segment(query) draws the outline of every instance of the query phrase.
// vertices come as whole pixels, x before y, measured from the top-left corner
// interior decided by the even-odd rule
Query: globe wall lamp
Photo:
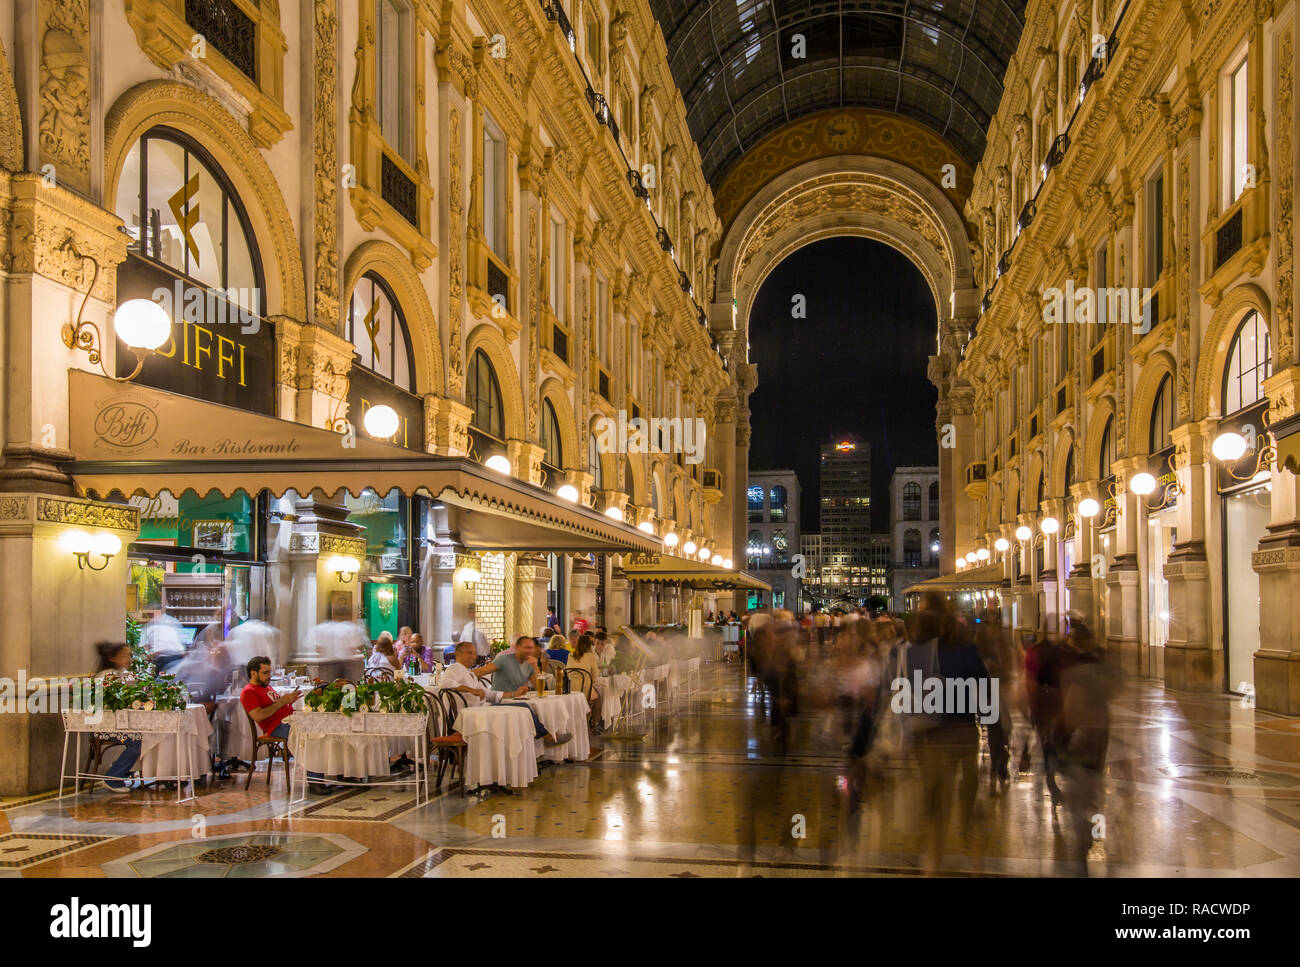
[[[360,569],[360,563],[355,557],[334,555],[329,561],[328,566],[330,570],[334,571],[339,582],[344,584],[351,583],[355,578]]]
[[[1021,542],[1029,540],[1032,536],[1032,530],[1026,525],[1022,524],[1016,528],[1015,535],[1016,539]]]
[[[638,530],[650,535],[654,535],[654,526],[649,520],[643,521],[638,525]]]
[[[981,547],[975,552],[978,561],[983,562],[988,561],[991,555],[987,547]]]
[[[372,437],[378,439],[390,439],[396,434],[400,424],[400,418],[394,409],[384,404],[379,404],[368,408],[363,418],[363,425],[367,433]]]
[[[571,503],[575,503],[579,500],[580,494],[576,487],[570,484],[563,484],[556,492],[556,496]]]
[[[1051,536],[1056,534],[1060,528],[1060,523],[1054,516],[1047,516],[1042,519],[1039,524],[1040,528],[1045,535]]]
[[[1246,438],[1237,432],[1227,431],[1218,435],[1212,443],[1212,454],[1224,467],[1229,476],[1238,481],[1249,481],[1277,462],[1278,451],[1270,433],[1266,444],[1259,449],[1253,470],[1244,475],[1238,475],[1233,468],[1246,454],[1250,448]]]
[[[161,304],[142,298],[128,300],[116,308],[113,321],[115,335],[135,354],[137,361],[134,370],[126,377],[117,377],[109,373],[102,360],[102,338],[98,326],[83,319],[84,309],[101,271],[98,263],[93,257],[79,253],[69,238],[63,246],[77,258],[94,263],[94,275],[83,299],[75,321],[64,324],[61,330],[62,341],[67,348],[85,351],[91,363],[99,366],[104,375],[118,382],[128,382],[138,376],[147,358],[167,342],[171,334],[171,320]]]
[[[697,551],[697,546],[693,540],[688,539],[682,547],[683,553],[687,556],[694,556]]]
[[[994,549],[1000,553],[1004,553],[1010,548],[1010,543],[1005,537],[998,537],[994,543]]]
[[[63,546],[76,557],[79,569],[89,569],[93,571],[102,571],[107,567],[110,559],[119,553],[122,545],[120,538],[110,533],[101,533],[93,536],[82,530],[73,530],[65,533],[62,539]],[[98,567],[89,562],[91,554],[99,554],[102,558],[102,562]]]
[[[675,532],[671,531],[664,535],[663,542],[665,546],[671,549],[677,545],[679,541],[678,535]]]
[[[1077,508],[1077,512],[1079,516],[1090,520],[1095,518],[1100,511],[1100,505],[1098,501],[1093,498],[1089,497],[1080,501]]]
[[[722,561],[722,567],[729,570],[733,567],[732,559],[727,558]]]
[[[495,454],[488,457],[484,462],[484,466],[489,469],[501,474],[506,475],[510,474],[511,468],[509,459],[503,455],[499,454]]]

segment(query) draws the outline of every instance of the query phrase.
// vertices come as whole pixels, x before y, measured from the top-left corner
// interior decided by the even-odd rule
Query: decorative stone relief
[[[338,181],[336,98],[337,74],[335,53],[338,39],[338,26],[334,3],[315,3],[314,39],[316,55],[314,59],[315,81],[313,109],[314,117],[314,168],[315,190],[314,233],[314,322],[328,328],[337,328],[341,322],[339,292],[339,262],[337,232],[338,211],[337,207]]]
[[[1293,129],[1295,124],[1293,90],[1294,64],[1294,27],[1289,23],[1279,42],[1279,49],[1277,166],[1278,204],[1276,238],[1276,275],[1277,281],[1276,314],[1280,359],[1285,367],[1292,362],[1294,347],[1294,308],[1293,295],[1294,277],[1293,254],[1294,210],[1294,152]]]
[[[37,139],[41,164],[53,164],[58,183],[86,194],[90,189],[90,36],[88,0],[43,0],[38,9],[38,34],[40,38],[39,85],[39,108]]]
[[[449,314],[448,393],[459,399],[464,389],[464,368],[461,331],[465,277],[463,247],[464,232],[463,177],[462,173],[463,153],[463,117],[460,107],[454,102],[449,105],[448,139],[449,145],[449,173],[448,202],[450,214],[448,240]]]

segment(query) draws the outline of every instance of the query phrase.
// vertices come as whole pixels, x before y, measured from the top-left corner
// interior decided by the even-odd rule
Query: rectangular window
[[[608,299],[608,286],[606,280],[598,274],[595,285],[597,302],[595,315],[597,356],[602,366],[608,368],[610,364],[610,341]]]
[[[1092,333],[1092,345],[1096,345],[1100,342],[1106,326],[1109,320],[1109,301],[1107,292],[1108,284],[1108,263],[1106,246],[1104,244],[1097,250],[1096,259],[1095,322]]]
[[[483,179],[484,205],[483,218],[486,241],[493,253],[504,260],[506,244],[505,205],[507,160],[505,141],[493,123],[485,119],[483,137]]]
[[[565,233],[564,222],[554,217],[551,222],[550,259],[550,307],[559,322],[565,322],[565,295],[567,254],[564,247]]]
[[[1147,283],[1151,284],[1158,280],[1163,273],[1164,195],[1163,170],[1156,173],[1147,183],[1147,234]]]
[[[1227,205],[1234,203],[1244,191],[1246,184],[1248,157],[1248,73],[1249,59],[1245,58],[1230,77],[1228,95],[1228,150],[1224,152],[1227,166],[1225,181],[1228,187]]]
[[[410,7],[402,0],[376,0],[375,62],[376,66],[376,110],[384,140],[404,159],[410,162],[413,156],[411,132],[412,113],[409,104],[410,93],[414,90],[410,52],[412,32]]]
[[[638,323],[631,320],[630,325],[629,347],[629,366],[628,373],[629,389],[632,395],[639,398],[641,394],[640,381],[642,349],[641,337]]]

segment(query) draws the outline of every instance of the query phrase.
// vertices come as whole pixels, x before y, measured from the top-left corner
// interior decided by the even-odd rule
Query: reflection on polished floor
[[[838,732],[816,713],[794,718],[789,754],[777,757],[738,666],[706,665],[702,695],[688,706],[659,709],[654,729],[641,744],[617,744],[596,736],[590,762],[545,767],[532,786],[513,795],[488,793],[466,797],[445,785],[429,804],[416,806],[409,788],[368,788],[310,800],[285,820],[283,785],[278,770],[269,795],[260,774],[247,793],[235,781],[199,787],[198,801],[177,806],[172,793],[82,796],[59,803],[51,795],[0,802],[0,876],[242,877],[255,876],[721,876],[920,875],[924,832],[918,825],[918,783],[909,762],[897,762],[870,779],[867,799],[854,824],[846,811],[848,772]],[[1292,876],[1300,874],[1300,722],[1248,708],[1230,695],[1176,695],[1138,681],[1115,704],[1105,804],[1089,871],[1093,876]],[[968,830],[951,829],[941,869],[951,875],[1069,876],[1066,818],[1054,815],[1037,763],[996,796],[989,793],[987,753],[981,753],[981,787]]]

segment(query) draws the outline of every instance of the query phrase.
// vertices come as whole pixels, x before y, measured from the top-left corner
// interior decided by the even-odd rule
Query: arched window
[[[1044,475],[1040,472],[1037,482],[1035,504],[1035,510],[1041,510],[1044,499]]]
[[[222,289],[228,303],[260,313],[262,287],[260,260],[248,221],[226,177],[199,146],[172,128],[157,127],[144,134],[128,153],[118,184],[116,213],[124,221],[130,239],[129,250],[208,289]],[[174,319],[182,318],[181,305],[174,309]],[[197,322],[211,323],[225,320],[203,318]]]
[[[903,562],[906,567],[919,567],[921,563],[921,534],[919,530],[909,528],[904,534],[903,551]]]
[[[1174,422],[1172,383],[1170,374],[1166,373],[1158,387],[1151,414],[1149,437],[1149,453],[1157,453],[1172,446],[1171,432]]]
[[[753,485],[747,488],[747,509],[749,522],[759,522],[763,521],[764,499],[764,490],[762,486]]]
[[[472,425],[482,432],[499,440],[504,440],[504,419],[501,393],[495,372],[485,353],[481,350],[476,350],[468,372],[466,395],[466,402],[473,412]]]
[[[1107,419],[1101,442],[1098,473],[1100,479],[1104,480],[1112,475],[1112,465],[1116,455],[1113,427],[1113,415]]]
[[[747,542],[746,554],[751,566],[755,566],[761,562],[765,545],[762,533],[757,529],[749,531]]]
[[[543,463],[551,468],[558,469],[563,468],[563,453],[558,420],[554,407],[549,399],[543,399],[542,403],[541,444],[544,450]]]
[[[1227,416],[1253,405],[1264,398],[1263,383],[1272,374],[1269,334],[1267,326],[1258,312],[1252,310],[1243,320],[1233,338],[1225,374],[1223,415]]]
[[[591,487],[595,490],[604,490],[603,470],[596,432],[591,432],[588,437],[589,441],[589,450],[588,457],[589,463],[588,472],[593,476]]]
[[[357,283],[348,306],[347,335],[358,357],[357,364],[409,392],[413,391],[410,361],[411,353],[409,333],[400,307],[387,284],[377,274],[366,272]]]
[[[776,522],[782,522],[786,520],[787,500],[787,489],[783,486],[779,485],[770,489],[770,520]]]
[[[921,516],[921,489],[918,483],[909,482],[904,485],[903,492],[903,517],[907,520],[919,520]]]
[[[1068,496],[1072,485],[1074,481],[1074,469],[1073,458],[1074,450],[1072,446],[1067,453],[1064,481],[1063,496]]]
[[[939,519],[939,507],[940,493],[938,480],[931,482],[928,493],[928,499],[929,519]]]
[[[123,163],[114,204],[130,238],[127,258],[115,271],[118,303],[139,297],[159,302],[173,322],[169,341],[145,358],[137,382],[164,390],[261,413],[275,413],[276,340],[271,323],[263,318],[265,285],[258,248],[244,209],[229,180],[199,144],[172,128],[154,127],[131,147]],[[124,377],[134,369],[138,357],[117,340],[116,375]]]

